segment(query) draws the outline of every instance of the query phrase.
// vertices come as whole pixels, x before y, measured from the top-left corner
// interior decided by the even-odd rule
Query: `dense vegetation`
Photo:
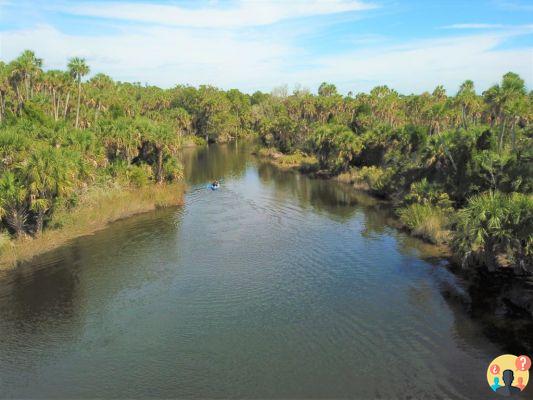
[[[182,86],[169,90],[132,83],[115,82],[108,76],[98,73],[86,81],[90,68],[83,59],[73,58],[68,61],[67,70],[42,70],[43,61],[27,49],[18,58],[7,64],[0,62],[0,152],[2,157],[0,183],[1,248],[8,234],[12,237],[40,236],[43,229],[56,224],[53,218],[55,212],[76,208],[81,196],[92,189],[127,188],[178,180],[182,177],[182,168],[176,156],[177,149],[188,142],[227,141],[251,133],[252,123],[250,98],[236,90],[223,91],[207,86],[197,88]]]
[[[464,265],[485,265],[492,270],[498,267],[515,266],[515,272],[533,272],[533,125],[533,92],[527,93],[524,81],[517,75],[511,72],[504,75],[501,83],[490,88],[481,95],[476,94],[472,81],[465,81],[455,96],[447,96],[443,87],[439,86],[431,93],[404,96],[385,86],[376,87],[368,94],[341,96],[332,84],[322,83],[316,96],[301,90],[289,96],[266,97],[258,94],[252,96],[252,103],[260,104],[257,128],[264,145],[292,155],[302,153],[317,156],[319,172],[337,176],[393,201],[401,221],[413,233],[431,242],[450,244]]]
[[[350,181],[394,202],[401,221],[412,232],[434,243],[449,243],[466,265],[482,263],[490,268],[511,265],[522,271],[533,272],[533,199],[532,142],[533,92],[527,93],[524,81],[514,73],[507,73],[499,83],[478,96],[471,81],[464,82],[455,96],[448,96],[440,85],[431,93],[404,96],[385,86],[376,87],[369,93],[340,95],[333,84],[322,83],[316,96],[299,87],[291,95],[283,86],[268,94],[260,92],[248,95],[236,90],[225,91],[209,86],[179,86],[166,90],[137,83],[116,82],[101,72],[86,80],[90,70],[83,59],[73,58],[68,62],[67,71],[42,69],[42,62],[32,51],[26,51],[8,64],[0,62],[0,147],[1,157],[0,198],[1,230],[13,236],[37,235],[51,223],[55,211],[76,207],[79,196],[94,187],[139,186],[179,179],[183,173],[175,152],[187,142],[222,142],[258,135],[263,145],[285,154],[291,164],[301,159],[316,159],[318,172]]]

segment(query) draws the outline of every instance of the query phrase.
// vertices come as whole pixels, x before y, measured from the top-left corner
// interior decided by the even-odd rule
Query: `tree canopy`
[[[13,235],[40,235],[56,209],[75,206],[79,195],[92,186],[161,184],[181,177],[183,171],[175,155],[186,140],[221,142],[257,136],[261,143],[285,153],[301,152],[317,156],[319,168],[331,174],[349,174],[352,181],[363,182],[374,194],[392,199],[408,229],[431,241],[448,241],[464,259],[506,260],[524,270],[532,271],[533,243],[531,198],[533,187],[533,92],[528,92],[523,79],[513,72],[506,73],[500,82],[479,95],[472,80],[466,80],[454,95],[449,95],[442,86],[420,94],[403,95],[386,86],[377,86],[368,93],[341,95],[333,83],[322,82],[315,94],[298,86],[290,95],[287,86],[280,86],[269,93],[255,92],[251,96],[236,89],[226,91],[209,85],[196,87],[181,85],[166,90],[153,86],[117,81],[100,72],[87,79],[91,70],[84,58],[69,59],[66,70],[43,70],[43,62],[33,51],[27,50],[10,63],[0,62],[0,229]],[[436,226],[454,234],[434,235]]]

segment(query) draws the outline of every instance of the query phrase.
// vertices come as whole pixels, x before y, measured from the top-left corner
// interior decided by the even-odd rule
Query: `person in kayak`
[[[219,187],[219,181],[217,180],[215,180],[212,184],[213,187]]]

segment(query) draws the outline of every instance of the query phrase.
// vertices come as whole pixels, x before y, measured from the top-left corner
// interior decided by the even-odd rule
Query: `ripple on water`
[[[402,236],[382,223],[386,217],[360,207],[334,182],[317,181],[254,164],[241,148],[210,146],[209,157],[194,157],[195,150],[184,160],[191,182],[183,209],[164,210],[118,222],[106,230],[77,241],[34,262],[3,280],[0,286],[0,373],[7,397],[149,397],[344,398],[485,398],[485,382],[478,375],[497,348],[489,343],[475,339],[479,332],[467,317],[461,317],[443,301],[439,289],[440,274],[432,266],[419,259]],[[219,191],[207,190],[207,179],[226,176]]]

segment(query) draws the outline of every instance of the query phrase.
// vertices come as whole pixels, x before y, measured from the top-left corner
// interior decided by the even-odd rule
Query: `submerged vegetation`
[[[345,181],[392,201],[403,226],[431,243],[448,243],[465,265],[485,265],[491,269],[510,266],[523,273],[533,273],[533,166],[533,92],[528,93],[523,80],[512,72],[505,74],[501,82],[478,95],[472,81],[465,81],[455,96],[448,96],[440,85],[431,93],[402,95],[386,86],[375,87],[370,93],[340,95],[333,84],[322,83],[316,95],[300,88],[289,94],[286,87],[277,88],[270,94],[259,92],[249,95],[235,89],[224,91],[211,86],[194,87],[181,85],[166,90],[137,83],[116,82],[100,72],[88,78],[90,70],[84,59],[69,59],[67,70],[43,70],[43,61],[28,49],[10,63],[0,63],[0,249],[9,249],[11,241],[37,237],[56,227],[57,216],[73,212],[93,190],[138,190],[180,180],[184,172],[176,156],[181,147],[258,136],[263,147],[259,155],[275,159],[278,165],[288,168],[299,166],[306,170]]]

